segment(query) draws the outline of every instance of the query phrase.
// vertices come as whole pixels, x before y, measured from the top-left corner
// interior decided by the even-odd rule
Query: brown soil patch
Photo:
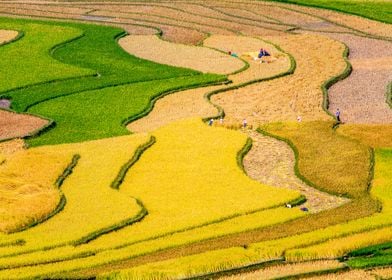
[[[9,30],[0,30],[0,45],[13,39],[18,36],[18,32],[17,31]]]
[[[158,36],[150,35],[136,35],[132,36],[127,36],[119,40],[119,44],[129,53],[136,56],[162,64],[164,64],[192,69],[206,73],[227,74],[237,71],[244,67],[245,65],[242,61],[231,56],[205,47],[189,46],[171,43],[161,40]]]
[[[212,101],[223,107],[226,114],[227,121],[231,123],[240,123],[245,117],[250,125],[257,126],[263,122],[278,121],[296,121],[299,115],[304,121],[315,120],[325,120],[330,118],[322,109],[323,95],[321,90],[321,86],[326,80],[343,72],[346,65],[342,57],[344,46],[337,42],[322,36],[302,35],[289,35],[291,36],[269,38],[274,42],[281,46],[283,49],[293,55],[297,63],[297,67],[294,74],[277,79],[252,85],[242,88],[217,95],[212,97]]]
[[[4,110],[0,110],[0,140],[12,138],[19,138],[24,137],[39,129],[48,124],[48,121],[31,115],[25,114],[18,114]]]
[[[334,260],[328,261],[320,261],[299,263],[278,265],[265,268],[251,272],[238,275],[229,276],[220,278],[218,279],[225,280],[236,280],[267,279],[273,279],[283,277],[295,276],[295,275],[299,274],[331,269],[343,268],[344,264]]]
[[[297,177],[294,172],[295,159],[293,151],[285,142],[279,141],[273,138],[264,136],[254,131],[248,131],[248,135],[253,139],[253,145],[251,150],[244,159],[244,166],[248,175],[252,178],[265,184],[273,186],[292,189],[300,191],[307,198],[307,202],[303,206],[307,207],[311,213],[315,213],[336,207],[348,202],[350,200],[340,197],[330,195],[308,186]]]

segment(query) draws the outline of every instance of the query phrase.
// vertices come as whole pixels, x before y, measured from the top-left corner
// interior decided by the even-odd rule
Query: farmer
[[[238,55],[237,54],[230,51],[228,53],[229,55],[234,57],[238,57]]]
[[[341,122],[340,117],[340,111],[338,107],[335,113],[335,117],[336,116],[338,122]]]
[[[211,118],[208,123],[209,126],[212,126],[214,121],[212,118]]]
[[[246,128],[247,124],[247,120],[245,119],[243,119],[243,128]]]
[[[258,58],[260,59],[264,56],[270,56],[270,53],[266,50],[262,48],[261,47],[259,54],[258,53]]]

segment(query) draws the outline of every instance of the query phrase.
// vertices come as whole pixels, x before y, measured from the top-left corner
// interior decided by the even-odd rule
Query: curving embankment
[[[350,50],[349,61],[352,65],[352,71],[349,77],[332,86],[328,92],[330,104],[329,110],[334,113],[338,107],[341,112],[341,118],[344,123],[392,124],[392,111],[386,100],[387,87],[392,80],[392,42],[350,35],[344,34],[326,34],[330,37],[340,41],[346,44]]]
[[[47,125],[48,125],[49,121],[48,120],[31,115],[27,114],[18,114],[13,112],[0,109],[0,141],[2,140],[16,138],[22,138],[31,135],[40,130]]]
[[[217,115],[217,109],[206,101],[205,96],[212,91],[229,89],[233,87],[238,87],[250,82],[254,82],[287,72],[290,68],[291,62],[287,54],[280,50],[275,46],[262,40],[255,38],[243,36],[233,36],[213,35],[204,41],[204,46],[217,49],[224,52],[231,51],[239,56],[248,63],[249,67],[228,77],[234,82],[229,86],[225,85],[221,86],[200,88],[177,92],[176,94],[167,96],[157,101],[152,111],[146,116],[127,125],[128,129],[135,132],[143,132],[150,131],[176,120],[191,117],[207,117]],[[273,57],[277,59],[270,63],[261,63],[252,59],[254,58],[246,54],[256,52],[262,47],[265,48],[272,53]],[[177,50],[175,44],[171,44],[171,56],[175,55]]]
[[[5,162],[0,167],[0,206],[0,232],[8,233],[20,230],[48,216],[51,212],[55,210],[61,199],[61,194],[55,185],[56,180],[66,167],[70,159],[56,154],[45,155],[39,152],[23,149],[23,143],[20,139],[15,141],[1,143],[1,152],[5,158]],[[0,241],[2,237],[0,234]]]
[[[18,36],[19,32],[12,30],[0,30],[0,45],[8,42],[13,40],[14,39]]]
[[[271,137],[267,137],[252,131],[248,131],[248,135],[252,137],[253,141],[252,148],[244,159],[244,166],[248,175],[252,178],[261,182],[278,187],[293,189],[301,192],[306,197],[307,201],[303,206],[309,209],[310,213],[315,213],[337,207],[349,201],[348,199],[328,194],[311,187],[302,181],[296,176],[294,171],[295,159],[293,151],[286,143],[277,140]]]
[[[326,120],[330,118],[322,109],[323,99],[323,94],[321,87],[326,80],[339,75],[344,71],[346,64],[342,56],[345,47],[340,43],[323,36],[305,35],[288,35],[284,37],[274,37],[269,39],[278,44],[286,51],[293,55],[297,65],[295,72],[291,75],[233,90],[212,97],[212,102],[224,108],[226,115],[227,122],[241,123],[245,117],[249,124],[256,126],[265,122],[282,121],[296,121],[299,116],[303,121],[316,120]]]
[[[157,63],[180,67],[189,68],[205,73],[228,74],[238,71],[246,65],[242,61],[223,53],[207,48],[194,46],[190,46],[172,43],[165,41],[154,35],[137,35],[133,36],[127,36],[119,40],[119,44],[129,53],[141,58],[153,61]]]
[[[24,246],[0,248],[0,255],[17,254],[21,252],[32,251],[67,245],[74,245],[84,243],[110,231],[129,224],[135,218],[146,215],[145,209],[137,199],[120,193],[110,187],[112,181],[116,178],[124,163],[128,161],[133,155],[138,146],[148,141],[147,134],[134,135],[74,144],[68,144],[33,148],[25,151],[7,165],[1,166],[8,169],[8,173],[20,171],[20,177],[30,179],[26,182],[34,182],[45,179],[48,185],[55,189],[54,184],[59,175],[64,175],[63,171],[68,165],[73,155],[79,154],[80,158],[72,171],[72,175],[67,177],[61,186],[61,190],[67,202],[64,208],[59,213],[40,225],[12,235],[6,236],[0,235],[0,242],[4,242],[10,239],[21,239],[25,241]],[[24,170],[19,171],[22,165]],[[110,149],[106,148],[110,145]]]

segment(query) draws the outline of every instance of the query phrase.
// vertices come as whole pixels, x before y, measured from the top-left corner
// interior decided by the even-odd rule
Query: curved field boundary
[[[277,49],[288,56],[290,60],[290,68],[286,71],[282,73],[269,77],[250,81],[233,86],[226,88],[216,90],[205,94],[205,97],[206,101],[216,108],[218,110],[218,114],[214,116],[204,118],[202,119],[206,122],[211,119],[217,119],[224,118],[225,114],[224,109],[220,106],[216,104],[211,101],[211,97],[218,94],[237,89],[248,86],[249,85],[266,81],[272,80],[289,75],[293,74],[295,71],[296,67],[296,63],[294,57],[290,54],[286,52],[277,45],[269,41],[265,41],[268,43],[272,45]]]
[[[2,113],[1,110],[2,111],[6,114],[17,116],[21,117],[22,119],[25,115],[26,122],[30,117],[32,120],[31,124],[32,124],[34,119],[36,119],[36,121],[40,120],[41,124],[37,125],[34,126],[39,128],[33,128],[23,132],[23,133],[16,135],[5,137],[1,136],[0,139],[0,143],[2,142],[11,140],[17,138],[24,138],[33,137],[38,135],[43,131],[47,129],[48,129],[54,125],[54,123],[52,120],[38,116],[34,114],[26,113],[21,113],[19,114],[9,109],[1,108],[0,109],[0,114]],[[17,130],[21,127],[18,125],[13,130]],[[19,123],[20,125],[21,123],[21,119]]]
[[[0,46],[5,46],[3,45],[9,44],[16,41],[20,39],[24,36],[24,33],[20,31],[12,30],[1,30],[0,28]]]
[[[64,209],[64,208],[66,204],[66,198],[64,194],[59,189],[61,196],[60,201],[56,208],[55,208],[53,212],[49,213],[47,216],[43,217],[42,218],[24,226],[24,227],[19,228],[16,230],[9,233],[13,233],[20,232],[37,225],[46,221],[54,216]],[[72,174],[72,172],[73,168],[77,165],[79,158],[80,160],[80,155],[74,155],[71,162],[66,168],[63,172],[58,178],[55,183],[55,185],[59,188],[61,187],[65,179]]]
[[[128,171],[140,158],[145,151],[152,146],[156,142],[156,138],[152,135],[150,139],[147,143],[141,145],[137,148],[135,153],[133,157],[126,163],[122,166],[119,173],[112,183],[111,184],[111,188],[118,189],[124,180],[126,175]]]
[[[22,36],[23,40],[12,41],[16,44],[13,44],[6,49],[9,52],[15,52],[15,48],[22,47],[31,40],[34,33],[29,25],[33,24],[40,24],[48,31],[52,26],[54,30],[56,27],[61,31],[68,31],[62,38],[58,36],[54,38],[49,37],[47,41],[43,40],[42,44],[37,46],[31,50],[36,55],[38,55],[37,59],[43,59],[44,62],[51,63],[53,68],[54,74],[49,73],[47,69],[44,76],[41,72],[40,78],[32,78],[27,82],[20,86],[14,86],[10,85],[4,88],[0,93],[3,95],[10,92],[10,91],[25,88],[34,85],[49,83],[53,81],[57,81],[73,79],[76,77],[82,77],[95,75],[91,69],[76,67],[58,60],[53,57],[53,52],[58,48],[64,45],[79,39],[85,35],[77,29],[73,28],[68,28],[65,26],[59,26],[51,22],[34,21],[25,20],[9,19],[2,17],[0,20],[0,26],[28,29],[30,35]],[[22,54],[25,59],[31,54],[25,50]],[[15,73],[11,72],[10,75],[15,78]],[[61,70],[64,74],[56,73]]]
[[[247,280],[260,278],[265,279],[299,279],[306,276],[317,275],[327,273],[331,273],[337,271],[343,271],[348,270],[347,266],[344,264],[334,260],[328,260],[326,261],[319,261],[296,263],[290,263],[284,262],[281,264],[278,263],[267,267],[255,270],[251,270],[250,272],[243,273],[239,271],[234,271],[234,274],[230,274],[226,277],[222,277],[222,280]],[[239,275],[237,274],[242,273]]]
[[[310,12],[301,10],[297,8],[289,7],[285,5],[281,6],[280,7],[280,8],[293,11],[311,16],[317,18],[335,25],[341,27],[351,30],[355,33],[354,35],[362,36],[377,39],[391,41],[392,37],[379,35],[375,34],[372,34],[350,26],[343,23],[339,23],[333,20],[327,18],[327,17],[315,14],[311,14]]]
[[[220,52],[208,48],[196,46],[189,46],[171,43],[163,41],[158,37],[153,35],[136,35],[122,38],[119,43],[127,52],[138,57],[159,63],[173,66],[189,68],[206,73],[224,74],[228,75],[234,72],[240,71],[247,66],[243,64],[241,60]]]
[[[364,11],[358,10],[358,7],[354,6],[359,3],[362,5],[368,5],[365,10],[373,10],[379,6],[377,5],[388,5],[388,3],[379,2],[372,5],[371,3],[366,3],[366,1],[359,2],[357,1],[334,1],[336,2],[328,5],[328,1],[313,1],[289,0],[268,0],[271,1],[287,3],[317,8],[321,9],[332,10],[341,13],[354,15],[363,17],[369,19],[391,24],[392,22],[392,16],[390,19],[386,19],[385,16],[374,16],[378,14],[377,12],[373,16]],[[387,10],[380,9],[379,12],[386,12]],[[392,4],[389,4],[389,8],[392,9]]]
[[[257,21],[251,19],[247,19],[254,22],[252,24],[239,21],[234,21],[231,19],[219,18],[211,16],[203,15],[202,15],[188,11],[178,8],[161,5],[153,4],[149,3],[148,6],[154,6],[161,7],[174,10],[174,11],[187,13],[187,14],[200,17],[203,18],[222,21],[230,23],[236,23],[241,25],[244,26],[248,25],[249,26],[255,26],[261,28],[266,27],[264,26],[255,24]],[[127,2],[125,6],[133,7],[131,6],[146,6],[146,4],[128,3]],[[280,29],[269,26],[268,29],[272,30],[281,31],[285,31]],[[117,3],[117,5],[124,6],[124,4],[119,4]],[[199,22],[198,24],[200,24],[204,25],[205,24]],[[276,25],[277,24],[269,23],[268,24]],[[107,4],[100,4],[103,5],[109,5]],[[111,5],[113,4],[108,4]]]

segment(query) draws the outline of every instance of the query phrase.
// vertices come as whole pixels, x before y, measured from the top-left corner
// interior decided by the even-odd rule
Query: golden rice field
[[[358,269],[349,262],[360,258],[350,252],[374,245],[386,246],[364,258],[390,260],[392,235],[392,124],[379,111],[369,117],[355,98],[334,98],[335,92],[344,97],[350,82],[362,76],[370,81],[360,94],[362,105],[367,102],[391,103],[391,85],[380,84],[391,77],[391,58],[382,54],[391,43],[392,25],[346,13],[273,1],[198,1],[50,1],[4,0],[0,9],[0,55],[30,36],[23,25],[19,28],[2,27],[2,21],[12,18],[40,20],[34,28],[44,23],[48,32],[58,19],[77,36],[60,43],[59,34],[47,33],[46,39],[56,41],[56,45],[46,45],[42,53],[65,68],[89,70],[95,75],[88,77],[72,76],[29,84],[28,80],[44,74],[51,67],[42,62],[43,73],[32,72],[20,81],[20,87],[0,94],[0,140],[0,279],[287,279],[388,279],[392,277],[391,263]],[[111,110],[115,114],[130,104],[146,103],[144,111],[128,113],[115,125],[122,126],[123,132],[64,144],[34,146],[30,140],[49,135],[62,125],[60,110],[76,112],[65,122],[85,127],[80,117],[94,99],[94,93],[103,98],[97,112]],[[36,108],[62,100],[52,116],[16,112],[19,97],[13,90],[34,100],[46,83],[56,96],[47,95]],[[110,37],[116,44],[98,41],[91,34],[94,25],[117,26],[127,31]],[[216,82],[193,84],[184,88],[179,81],[209,74],[220,75]],[[173,84],[142,101],[138,96],[154,86],[154,81]],[[92,123],[103,136],[111,129],[101,113]],[[130,57],[137,62],[124,76],[117,72]],[[155,63],[170,66],[153,77]],[[80,22],[93,24],[84,33],[76,27]],[[266,49],[272,56],[257,58],[260,48]],[[342,122],[337,122],[334,111],[342,107]],[[0,70],[0,82],[8,80],[7,69]],[[102,51],[93,58],[87,56],[96,48]],[[78,133],[70,129],[63,139]],[[109,60],[110,52],[117,53],[116,60]],[[129,93],[125,90],[119,95],[118,88],[129,87]],[[374,3],[387,8],[388,1]],[[39,44],[38,40],[31,40],[32,48]],[[367,41],[367,47],[355,44]]]

